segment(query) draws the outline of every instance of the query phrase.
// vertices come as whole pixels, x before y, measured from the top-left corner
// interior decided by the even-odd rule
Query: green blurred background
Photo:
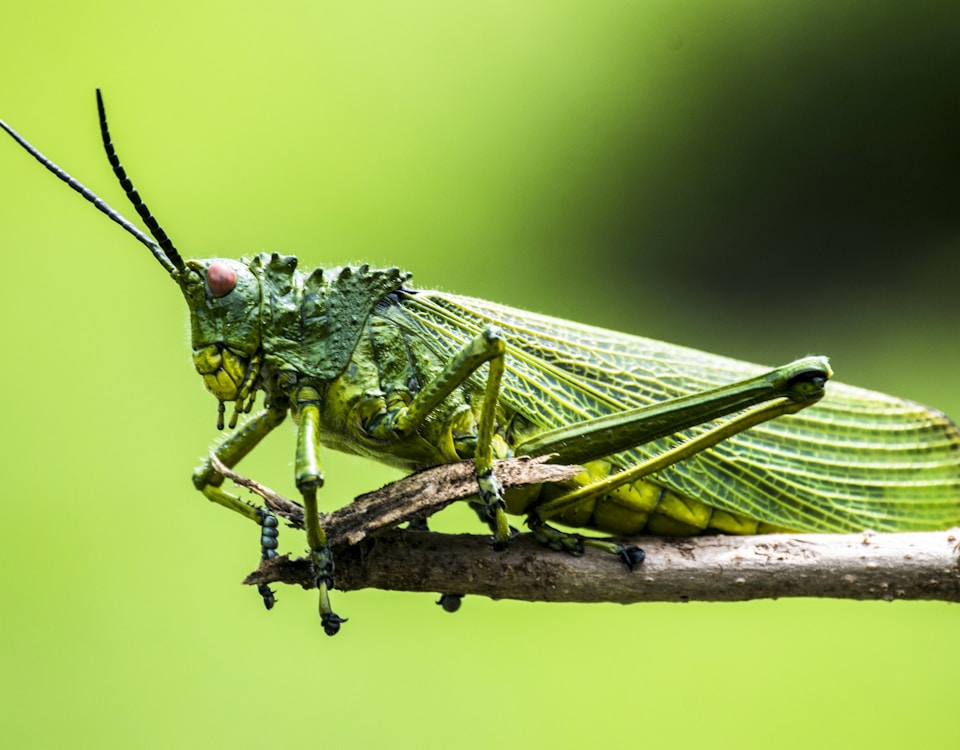
[[[238,255],[274,249],[298,254],[306,267],[356,261],[403,265],[421,288],[439,288],[774,365],[811,352],[830,355],[839,379],[913,398],[959,416],[957,326],[960,14],[945,2],[557,2],[169,2],[161,4],[40,2],[7,4],[0,29],[0,115],[113,205],[130,214],[100,149],[92,91],[103,87],[120,158],[185,256]],[[480,747],[683,744],[793,747],[943,745],[955,743],[958,609],[943,604],[788,601],[725,605],[540,605],[471,599],[455,617],[442,613],[431,596],[370,591],[338,595],[335,607],[351,621],[335,640],[321,635],[312,593],[285,589],[271,614],[238,581],[256,562],[256,530],[197,497],[188,478],[215,435],[215,404],[190,367],[184,303],[148,253],[4,139],[0,144],[0,248],[4,262],[2,404],[5,588],[0,616],[0,743],[26,747]],[[327,502],[343,501],[397,475],[367,462],[327,453]],[[289,490],[293,431],[283,428],[243,465],[244,472]],[[452,514],[447,527],[477,530],[467,516]]]

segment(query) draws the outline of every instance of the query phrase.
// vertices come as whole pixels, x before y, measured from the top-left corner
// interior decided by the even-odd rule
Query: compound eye
[[[206,283],[212,295],[218,298],[223,297],[231,292],[236,287],[237,277],[235,271],[223,265],[216,263],[212,263],[206,271]]]

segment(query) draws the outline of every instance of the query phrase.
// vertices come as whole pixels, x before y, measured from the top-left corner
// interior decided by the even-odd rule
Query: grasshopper
[[[297,426],[294,479],[303,502],[307,543],[320,597],[319,610],[324,632],[335,635],[343,621],[330,606],[335,567],[318,508],[321,444],[411,470],[473,458],[476,464],[478,512],[491,528],[494,548],[506,548],[513,533],[506,514],[523,516],[536,537],[549,546],[579,554],[587,543],[619,554],[631,567],[643,560],[642,549],[559,530],[547,522],[624,536],[793,531],[925,530],[960,524],[960,431],[944,414],[916,403],[835,382],[823,399],[832,372],[825,356],[811,356],[771,369],[678,346],[525,312],[483,300],[414,288],[406,271],[360,265],[300,272],[295,256],[261,254],[249,259],[184,260],[131,184],[113,146],[99,89],[97,99],[103,145],[120,184],[151,234],[150,238],[1,121],[0,126],[38,161],[147,247],[180,289],[189,307],[194,365],[218,403],[218,429],[231,431],[215,448],[216,457],[231,469],[290,414]],[[549,455],[559,462],[581,464],[585,470],[568,483],[503,490],[494,470],[496,458]],[[276,556],[277,518],[222,488],[224,478],[206,458],[193,474],[193,484],[205,497],[258,523],[262,558]],[[250,413],[260,393],[263,406],[238,425],[238,415]],[[265,605],[272,606],[273,592],[261,585]]]

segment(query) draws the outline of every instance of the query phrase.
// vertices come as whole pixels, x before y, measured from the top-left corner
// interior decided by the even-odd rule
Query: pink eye
[[[219,298],[228,294],[235,288],[237,279],[235,272],[226,266],[216,263],[212,263],[206,271],[206,279],[207,285],[213,296]]]

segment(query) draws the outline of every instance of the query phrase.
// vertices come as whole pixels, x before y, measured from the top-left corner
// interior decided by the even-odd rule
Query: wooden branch
[[[395,529],[397,523],[427,516],[454,501],[476,494],[476,482],[472,461],[436,467],[405,478],[367,495],[322,520],[335,549],[337,590],[351,590],[370,587],[392,590],[453,593],[536,601],[599,602],[629,603],[647,601],[741,601],[761,598],[810,597],[857,599],[914,599],[960,601],[960,528],[942,532],[834,534],[783,534],[742,537],[717,535],[681,539],[645,538],[618,541],[643,547],[647,559],[631,572],[615,555],[591,548],[580,558],[545,548],[526,533],[517,537],[506,552],[493,551],[486,535],[453,535]],[[506,487],[570,479],[580,467],[551,465],[544,458],[498,461],[497,473]],[[243,582],[250,585],[279,582],[314,587],[313,575],[306,560],[282,556],[265,562]],[[302,526],[302,507],[234,473],[215,460],[217,470],[261,496],[272,510],[295,526]]]
[[[646,551],[646,561],[631,572],[613,555],[591,548],[580,558],[544,548],[527,534],[519,536],[505,553],[492,550],[486,537],[397,530],[386,531],[363,543],[337,550],[337,589],[348,590],[371,587],[390,590],[444,592],[533,601],[600,602],[630,603],[648,601],[740,601],[763,598],[800,597],[890,600],[898,599],[960,601],[960,569],[957,550],[960,528],[944,532],[865,534],[781,534],[744,537],[710,536],[681,539],[645,538],[631,540]],[[263,564],[244,583],[281,582],[313,586],[307,562],[281,557]]]

